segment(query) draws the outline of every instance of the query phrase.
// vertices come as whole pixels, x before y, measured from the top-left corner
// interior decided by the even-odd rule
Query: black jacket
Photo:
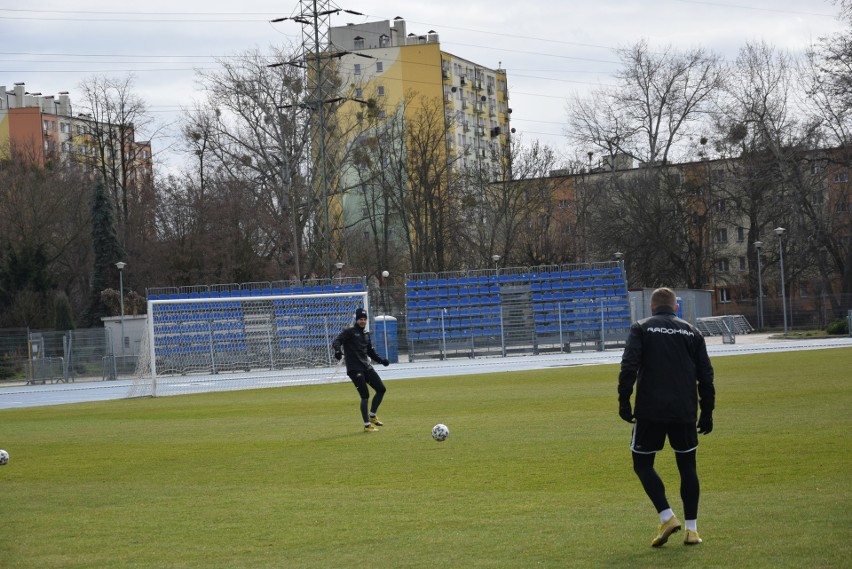
[[[702,412],[711,412],[715,406],[714,371],[709,359],[704,338],[698,330],[689,323],[677,317],[670,307],[659,307],[650,318],[638,321],[632,325],[622,359],[618,388],[619,402],[629,401],[633,390],[633,384],[637,382],[634,414],[635,418],[663,422],[696,423],[699,400]]]
[[[371,344],[370,335],[367,331],[356,324],[351,327],[343,329],[333,342],[332,346],[334,351],[338,352],[342,350],[344,354],[347,371],[365,371],[372,368],[370,360],[378,363],[382,363],[382,358],[378,355]]]

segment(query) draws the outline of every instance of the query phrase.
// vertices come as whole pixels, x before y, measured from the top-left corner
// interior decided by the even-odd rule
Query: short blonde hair
[[[677,298],[675,293],[671,288],[663,287],[654,290],[651,296],[651,305],[656,307],[663,306],[668,306],[675,310],[677,309]]]

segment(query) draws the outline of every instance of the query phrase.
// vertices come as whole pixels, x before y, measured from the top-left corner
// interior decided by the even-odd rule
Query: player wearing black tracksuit
[[[389,361],[385,358],[380,357],[371,344],[370,334],[366,330],[367,314],[364,309],[358,308],[355,315],[356,321],[354,326],[346,328],[340,332],[333,342],[332,347],[338,361],[345,355],[345,363],[348,377],[352,380],[361,398],[360,409],[366,431],[376,431],[375,427],[384,425],[376,415],[377,411],[386,391],[384,384],[372,365],[371,360],[384,366],[389,366]],[[375,393],[368,412],[369,393],[368,385],[374,389]]]
[[[663,449],[666,437],[674,450],[681,480],[680,490],[687,527],[685,543],[691,545],[702,542],[697,532],[697,516],[700,489],[696,466],[697,431],[707,435],[712,429],[712,414],[715,404],[714,372],[708,356],[703,336],[695,327],[675,315],[677,300],[671,288],[656,289],[651,298],[652,316],[633,324],[623,354],[618,384],[619,415],[628,422],[635,422],[631,446],[634,469],[660,516],[661,525],[657,536],[652,542],[653,547],[663,545],[671,534],[680,529],[680,524],[670,508],[663,483],[654,468],[655,453]],[[631,406],[630,399],[636,383],[635,411]],[[702,414],[696,424],[699,405]]]

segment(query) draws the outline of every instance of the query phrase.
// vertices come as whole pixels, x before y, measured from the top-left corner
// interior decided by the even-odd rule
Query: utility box
[[[398,334],[398,324],[397,319],[391,316],[381,315],[374,318],[374,332],[372,340],[373,346],[378,354],[383,357],[388,359],[391,363],[398,363],[399,359]]]

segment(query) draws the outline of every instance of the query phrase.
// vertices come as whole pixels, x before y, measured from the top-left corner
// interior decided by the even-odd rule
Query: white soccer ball
[[[437,441],[443,441],[447,439],[449,435],[449,430],[447,426],[443,424],[436,424],[432,429],[432,437]]]
[[[0,466],[7,464],[9,460],[9,456],[8,452],[4,450],[0,450]]]

